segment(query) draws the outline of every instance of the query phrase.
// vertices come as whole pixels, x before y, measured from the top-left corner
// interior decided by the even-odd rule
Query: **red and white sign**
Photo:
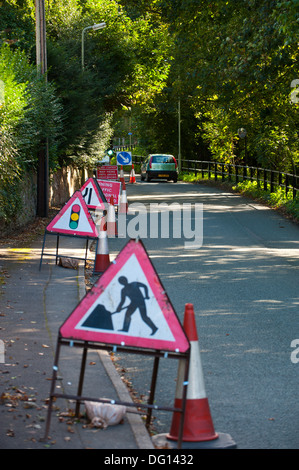
[[[107,344],[147,348],[176,352],[186,352],[190,345],[187,337],[141,241],[130,240],[125,246],[114,261],[109,266],[92,288],[80,302],[59,330],[62,338],[74,339]]]
[[[83,197],[81,191],[76,191],[70,199],[49,224],[46,229],[48,232],[59,233],[69,235],[75,235],[92,238],[98,238],[98,232],[95,224],[89,212]]]
[[[112,180],[118,180],[118,169],[117,165],[104,165],[102,166],[97,168],[97,179]]]
[[[110,203],[111,196],[113,196],[115,206],[116,205],[118,205],[120,200],[121,188],[121,182],[111,181],[101,180],[97,180],[98,183],[105,196],[108,203]]]
[[[105,210],[105,204],[107,201],[105,196],[96,179],[92,178],[89,178],[80,189],[87,206],[90,209],[100,209]]]

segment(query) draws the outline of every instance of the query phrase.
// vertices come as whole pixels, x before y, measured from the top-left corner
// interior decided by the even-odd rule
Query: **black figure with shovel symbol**
[[[131,317],[137,308],[139,311],[142,319],[149,327],[152,331],[151,336],[155,334],[158,329],[156,326],[148,316],[146,309],[145,300],[149,298],[148,293],[148,289],[146,285],[140,282],[133,282],[129,283],[127,278],[124,276],[120,276],[118,280],[123,287],[121,291],[121,300],[119,304],[115,313],[117,313],[126,308],[127,309],[124,320],[123,328],[118,331],[128,332],[130,325],[131,321]],[[131,302],[127,307],[122,307],[125,302],[126,298],[129,298]],[[144,297],[140,289],[144,289],[145,296]]]

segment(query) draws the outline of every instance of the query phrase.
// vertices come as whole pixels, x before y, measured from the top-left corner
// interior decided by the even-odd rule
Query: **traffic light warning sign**
[[[59,330],[63,338],[95,342],[116,345],[155,349],[174,352],[186,352],[189,348],[189,342],[185,333],[156,272],[141,241],[130,240],[125,246],[114,261],[109,266],[92,288],[80,302]]]
[[[92,178],[89,178],[80,189],[87,206],[90,209],[99,209],[104,210],[107,203],[106,197],[103,192],[96,179]]]
[[[60,211],[49,224],[46,229],[49,232],[60,234],[75,235],[91,238],[98,238],[98,232],[95,224],[89,212],[81,191],[76,191],[74,194]]]

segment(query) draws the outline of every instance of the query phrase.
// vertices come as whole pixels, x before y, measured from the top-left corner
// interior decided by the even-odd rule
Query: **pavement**
[[[80,260],[78,269],[65,268],[55,263],[56,236],[47,234],[44,254],[40,270],[40,264],[43,235],[28,242],[0,246],[0,449],[126,449],[154,449],[153,443],[142,418],[137,412],[135,407],[128,407],[123,422],[105,429],[99,429],[89,426],[89,421],[83,417],[79,420],[74,418],[75,403],[67,398],[57,398],[53,406],[48,437],[43,443],[42,439],[45,434],[48,406],[55,353],[59,328],[77,305],[86,292],[84,269],[84,261]],[[83,396],[102,398],[132,403],[131,396],[107,351],[89,350],[87,358],[83,392]],[[69,395],[76,395],[80,371],[82,352],[81,348],[62,346],[61,350],[56,391]],[[71,256],[84,258],[85,240],[74,237],[60,237],[59,257]],[[116,256],[126,241],[114,239],[112,243],[111,257]],[[84,404],[79,409],[84,416]]]

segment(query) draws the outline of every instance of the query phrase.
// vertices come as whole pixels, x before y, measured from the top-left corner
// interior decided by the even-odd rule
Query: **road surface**
[[[175,203],[203,204],[203,242],[201,247],[185,249],[185,238],[151,238],[149,226],[147,236],[142,239],[176,312],[183,323],[185,303],[193,303],[195,312],[206,391],[216,432],[229,433],[240,449],[286,449],[299,448],[298,374],[299,363],[291,359],[299,358],[290,343],[299,338],[298,319],[299,297],[299,227],[268,208],[238,195],[208,186],[182,183],[154,182],[139,182],[134,185],[127,185],[128,203],[144,203],[149,215],[150,203]],[[126,368],[126,374],[138,396],[147,397],[149,391],[153,361],[137,355],[117,355],[119,366]],[[173,406],[177,373],[177,360],[161,359],[156,392],[156,403]],[[172,416],[171,412],[155,412],[154,426],[158,433],[169,433]],[[127,240],[119,238],[109,241],[111,251],[119,251]],[[129,221],[135,218],[137,213],[128,216]]]

